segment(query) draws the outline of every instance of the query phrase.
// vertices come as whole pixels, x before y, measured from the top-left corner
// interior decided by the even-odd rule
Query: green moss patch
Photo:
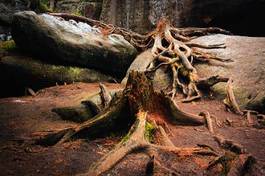
[[[152,143],[154,140],[154,136],[155,128],[151,123],[147,122],[145,126],[145,137],[148,141]]]
[[[0,49],[4,51],[12,51],[16,49],[17,48],[15,43],[14,40],[12,40],[8,41],[0,42]]]

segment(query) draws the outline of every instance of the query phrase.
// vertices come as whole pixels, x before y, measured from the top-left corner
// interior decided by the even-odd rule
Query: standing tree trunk
[[[49,7],[51,11],[53,11],[55,6],[55,0],[49,0]]]

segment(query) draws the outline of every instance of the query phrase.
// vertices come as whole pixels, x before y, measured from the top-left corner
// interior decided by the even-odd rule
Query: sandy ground
[[[0,100],[0,175],[6,176],[7,175],[73,175],[86,172],[91,164],[109,151],[121,138],[121,136],[112,136],[89,141],[84,139],[68,142],[58,146],[48,147],[44,147],[32,144],[32,140],[47,133],[75,125],[75,123],[67,121],[63,121],[60,117],[51,111],[52,108],[78,105],[82,101],[99,90],[97,84],[76,83],[69,85],[52,87],[39,91],[35,97],[4,98]],[[265,130],[256,128],[251,124],[248,123],[245,117],[226,112],[223,103],[207,98],[194,103],[184,104],[179,103],[180,107],[187,112],[198,113],[204,110],[208,111],[215,116],[219,125],[214,121],[214,127],[215,133],[242,145],[248,152],[255,157],[257,161],[250,175],[265,175]],[[219,146],[205,126],[198,126],[194,127],[169,124],[172,133],[170,136],[175,145],[181,147],[191,147],[200,144],[207,144],[218,150]],[[142,154],[131,154],[121,161],[109,174],[112,175],[145,175],[145,167],[149,158]],[[106,84],[109,89],[118,89],[121,87],[116,84]],[[199,175],[191,169],[186,175]],[[254,126],[257,122],[254,116],[252,118]]]

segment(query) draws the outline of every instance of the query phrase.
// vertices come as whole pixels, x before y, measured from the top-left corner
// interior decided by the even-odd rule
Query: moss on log
[[[25,87],[29,87],[35,90],[45,87],[52,86],[56,84],[60,84],[78,82],[100,82],[98,81],[107,82],[113,82],[114,78],[91,69],[66,66],[54,65],[45,63],[28,57],[20,56],[7,56],[0,59],[0,71],[1,75],[0,80],[3,84],[2,85],[6,91],[2,92],[0,96],[17,95],[23,95]]]

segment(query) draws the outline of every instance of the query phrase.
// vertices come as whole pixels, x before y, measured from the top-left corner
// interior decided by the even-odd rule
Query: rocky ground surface
[[[93,140],[78,140],[51,147],[44,147],[33,144],[32,140],[49,133],[64,128],[73,126],[75,123],[63,120],[57,115],[51,111],[52,108],[59,107],[74,106],[80,104],[80,102],[96,92],[99,91],[98,84],[75,83],[70,85],[58,86],[40,90],[35,97],[30,96],[17,98],[6,98],[0,100],[0,165],[1,175],[72,175],[86,172],[91,164],[109,151],[123,137],[115,134],[106,137]],[[197,102],[186,104],[178,103],[181,108],[188,112],[197,113],[203,110],[207,110],[215,117],[214,124],[215,133],[223,135],[224,137],[242,145],[247,151],[255,157],[257,161],[250,175],[265,175],[265,140],[264,142],[265,133],[264,129],[257,128],[257,117],[251,116],[251,123],[243,116],[239,116],[226,111],[223,103],[215,100],[209,97],[202,100]],[[169,124],[172,134],[170,137],[176,146],[185,147],[191,147],[200,144],[206,144],[218,150],[219,146],[205,126],[192,127]],[[137,155],[131,154],[122,161],[112,170],[110,174],[115,175],[145,175],[145,169],[148,159],[145,155]],[[117,84],[106,84],[110,90],[122,88]],[[184,169],[189,175],[196,175],[188,165]],[[202,163],[198,160],[196,163],[202,167],[206,167],[207,163]]]

